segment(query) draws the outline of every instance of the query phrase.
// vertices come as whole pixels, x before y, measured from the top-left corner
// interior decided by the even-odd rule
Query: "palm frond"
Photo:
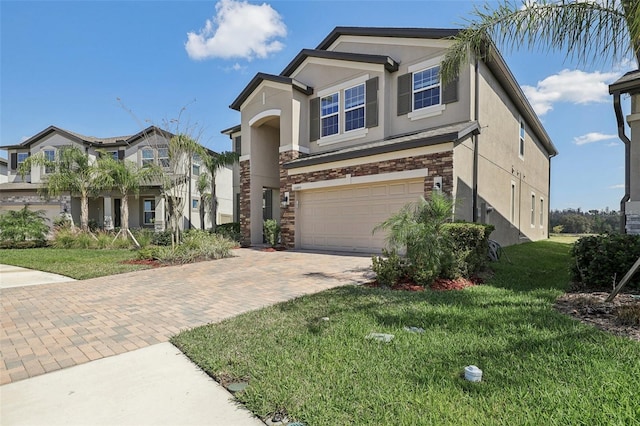
[[[566,52],[566,57],[582,64],[593,64],[603,61],[615,62],[632,53],[637,59],[640,54],[640,7],[637,0],[603,0],[595,1],[579,0],[571,1],[567,0],[555,1],[544,0],[530,1],[521,6],[518,1],[506,0],[494,10],[487,5],[473,9],[473,18],[466,21],[465,28],[453,38],[453,44],[449,49],[441,66],[441,77],[445,83],[454,79],[471,55],[481,59],[486,59],[494,48],[492,42],[510,49],[526,48],[545,51],[554,50]]]

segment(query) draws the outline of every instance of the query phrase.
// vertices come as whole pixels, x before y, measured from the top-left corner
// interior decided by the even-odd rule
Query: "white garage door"
[[[360,252],[372,253],[379,252],[385,245],[385,231],[379,231],[372,235],[373,228],[385,220],[408,202],[416,201],[424,192],[424,179],[417,180],[382,182],[372,184],[334,187],[324,189],[301,191],[298,196],[299,200],[298,220],[300,221],[301,245],[302,249]]]

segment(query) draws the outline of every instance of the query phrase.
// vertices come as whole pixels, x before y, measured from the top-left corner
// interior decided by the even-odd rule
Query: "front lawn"
[[[23,267],[68,276],[75,279],[86,279],[146,269],[150,269],[150,265],[139,265],[125,264],[121,262],[137,258],[133,250],[123,249],[97,250],[89,249],[71,249],[37,248],[35,249],[10,249],[0,250],[0,263]]]
[[[556,312],[551,306],[568,284],[567,264],[569,245],[546,241],[507,248],[508,259],[494,265],[495,275],[487,284],[453,292],[403,292],[356,286],[343,287],[246,314],[223,322],[185,331],[171,340],[197,364],[222,383],[244,378],[250,385],[235,396],[261,418],[280,410],[307,425],[372,424],[414,425],[419,424],[484,425],[543,424],[547,425],[584,424],[628,425],[640,423],[640,405],[637,398],[640,387],[640,344],[624,338],[612,336]],[[462,378],[465,365],[476,365],[484,371],[482,383],[469,383]],[[391,333],[396,337],[388,344],[364,338],[371,332]],[[403,327],[422,327],[425,333],[411,333]]]

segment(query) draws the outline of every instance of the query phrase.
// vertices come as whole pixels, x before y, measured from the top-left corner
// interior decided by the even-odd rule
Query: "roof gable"
[[[289,76],[293,74],[304,62],[308,57],[346,61],[367,63],[384,65],[385,69],[390,72],[394,72],[398,70],[399,63],[390,57],[383,55],[377,55],[330,51],[309,49],[303,49],[287,66],[281,73],[280,75]]]

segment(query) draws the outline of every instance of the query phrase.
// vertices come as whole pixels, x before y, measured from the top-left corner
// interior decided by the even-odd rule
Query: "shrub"
[[[84,232],[80,232],[76,234],[74,243],[73,248],[85,249],[96,248],[96,242],[95,238],[92,234]]]
[[[376,274],[378,283],[382,285],[390,286],[396,283],[401,278],[406,275],[406,269],[405,264],[402,259],[395,250],[387,251],[389,250],[383,250],[383,256],[372,256],[372,268],[374,273]]]
[[[624,325],[636,326],[640,326],[640,304],[635,304],[633,305],[624,305],[616,308],[614,312],[619,322]]]
[[[62,227],[64,228],[55,228],[54,233],[52,240],[50,241],[50,245],[55,248],[60,248],[67,249],[74,248],[76,234],[77,232],[70,228]]]
[[[153,232],[151,240],[151,244],[158,246],[170,246],[172,242],[172,233],[169,229],[161,232]]]
[[[94,244],[96,249],[107,249],[111,247],[115,235],[107,231],[100,231],[95,234],[95,239]]]
[[[33,211],[28,209],[26,205],[21,210],[15,211],[8,211],[0,216],[0,240],[7,241],[9,245],[29,241],[29,245],[34,244],[38,246],[44,245],[47,233],[49,232],[49,228],[46,224],[45,212],[41,210]]]
[[[496,228],[491,225],[458,222],[458,223],[443,224],[442,228],[451,246],[451,250],[446,253],[441,273],[441,277],[446,278],[457,278],[462,277],[469,278],[479,272],[486,267],[488,259],[488,243],[490,234]]]
[[[232,248],[236,246],[235,242],[216,234],[211,235],[206,231],[196,230],[192,230],[185,235],[182,243],[174,248],[166,246],[158,247],[152,252],[153,258],[165,263],[187,263],[199,260],[207,260],[218,259],[230,256]]]
[[[612,234],[608,235],[589,236],[578,239],[571,249],[571,261],[570,268],[572,280],[590,286],[605,288],[612,288],[614,277],[617,284],[640,256],[640,235]],[[640,273],[636,275],[626,286],[633,288],[640,288]]]
[[[280,235],[280,226],[275,219],[268,219],[264,221],[263,230],[265,237],[267,243],[273,247],[274,247],[278,244]]]
[[[218,225],[216,227],[215,233],[223,236],[233,241],[240,242],[241,238],[240,224],[238,222],[229,223]]]

